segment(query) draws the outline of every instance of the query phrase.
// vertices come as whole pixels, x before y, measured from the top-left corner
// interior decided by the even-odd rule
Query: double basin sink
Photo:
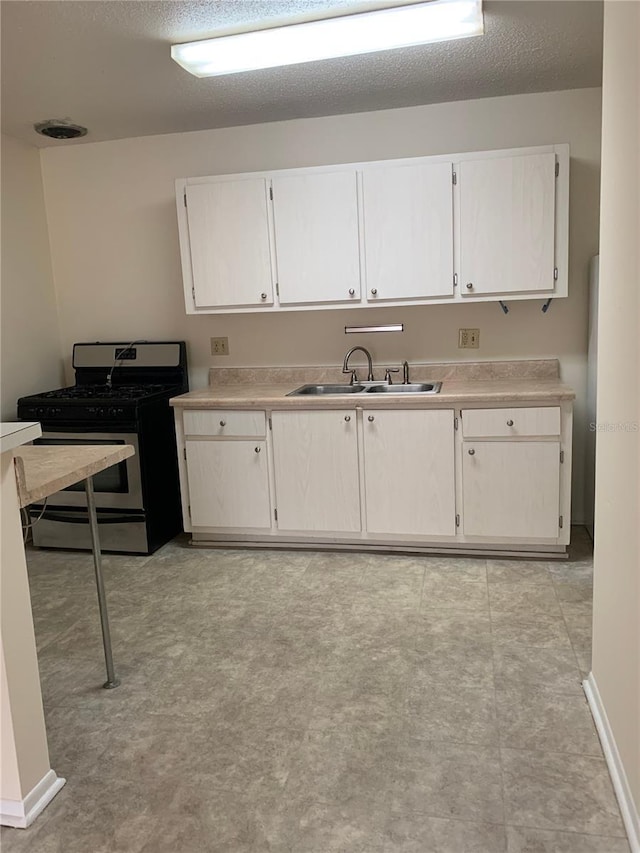
[[[409,394],[432,395],[440,392],[442,384],[441,382],[427,383],[391,384],[386,383],[372,384],[306,384],[290,392],[285,396],[309,396],[355,394],[365,393],[370,394]]]

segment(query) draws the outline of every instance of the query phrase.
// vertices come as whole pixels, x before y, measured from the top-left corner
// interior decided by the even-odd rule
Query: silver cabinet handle
[[[226,421],[224,420],[220,420],[219,424],[221,428],[222,427],[226,426]]]
[[[378,289],[374,288],[371,291],[371,295],[376,296],[378,291],[376,290]]]
[[[511,427],[514,425],[514,421],[511,419],[506,420],[507,426]]]
[[[475,449],[472,448],[468,450],[468,454],[472,456],[475,455]]]
[[[261,448],[258,446],[256,446],[255,449],[255,453],[257,453],[257,454],[261,452]]]
[[[368,419],[369,422],[373,422],[375,419],[376,418],[372,415],[370,415],[369,414]]]
[[[355,294],[355,290],[354,288],[350,288],[348,292],[351,297],[352,295],[352,298]]]
[[[261,292],[261,298],[262,300],[266,300],[267,298],[267,294],[263,292],[262,294]]]
[[[349,415],[346,415],[344,418],[345,422],[350,422],[351,418]]]
[[[472,290],[473,288],[473,284],[474,283],[470,282],[466,284],[466,288],[469,290]]]

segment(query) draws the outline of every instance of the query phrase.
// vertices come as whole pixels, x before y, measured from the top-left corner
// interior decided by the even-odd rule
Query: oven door
[[[93,480],[96,508],[100,509],[144,511],[140,468],[138,436],[134,433],[124,433],[44,431],[42,437],[36,440],[34,444],[53,446],[58,445],[133,445],[136,454],[94,475]],[[86,508],[86,497],[84,481],[80,481],[50,496],[47,501],[47,512],[54,512],[56,508]]]

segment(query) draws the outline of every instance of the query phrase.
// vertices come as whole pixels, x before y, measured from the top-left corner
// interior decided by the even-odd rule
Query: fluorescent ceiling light
[[[381,51],[483,34],[482,0],[431,0],[426,2],[351,15],[220,37],[171,46],[171,56],[178,64],[197,77],[208,77]]]

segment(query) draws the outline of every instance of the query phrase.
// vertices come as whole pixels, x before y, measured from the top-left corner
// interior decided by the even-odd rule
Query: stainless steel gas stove
[[[168,399],[188,390],[185,342],[135,342],[131,343],[77,343],[72,350],[76,384],[68,388],[56,389],[22,398],[18,402],[18,418],[42,423],[43,435],[40,444],[132,444],[136,451],[134,456],[93,477],[102,551],[149,554],[182,530],[174,422]],[[85,493],[81,484],[61,491],[49,498],[41,518],[33,527],[34,544],[43,547],[90,550],[91,544]],[[43,506],[32,506],[31,513],[35,519],[42,513]]]

